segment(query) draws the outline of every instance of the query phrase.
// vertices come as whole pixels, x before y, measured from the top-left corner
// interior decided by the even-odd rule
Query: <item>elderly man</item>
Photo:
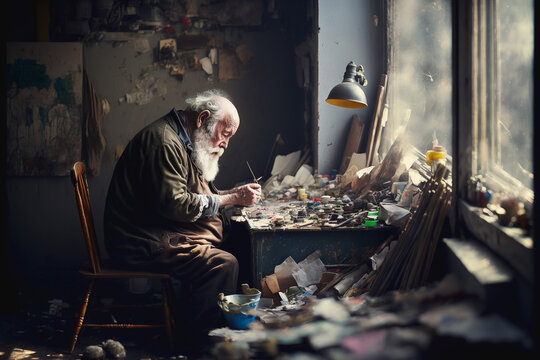
[[[247,184],[225,191],[217,190],[212,182],[218,173],[218,161],[239,127],[239,116],[235,107],[223,93],[217,90],[209,90],[186,100],[188,107],[183,111],[174,110],[144,128],[129,142],[115,167],[108,191],[104,216],[105,244],[111,258],[126,268],[167,272],[189,286],[188,303],[182,305],[188,316],[180,323],[190,327],[188,333],[192,335],[203,334],[212,328],[221,325],[220,314],[217,304],[218,293],[233,293],[237,290],[238,262],[233,255],[219,248],[223,238],[223,227],[218,210],[225,205],[251,206],[260,199],[261,191],[259,184]]]

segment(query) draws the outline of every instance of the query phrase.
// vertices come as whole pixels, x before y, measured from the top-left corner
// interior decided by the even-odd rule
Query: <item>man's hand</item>
[[[233,205],[247,206],[251,206],[257,203],[261,199],[262,193],[260,184],[254,183],[248,183],[250,184],[241,185],[223,193],[223,195],[220,195],[220,206]]]
[[[247,206],[251,206],[257,203],[261,198],[261,186],[256,183],[248,183],[250,184],[243,185],[236,188],[235,194],[237,198],[237,202],[235,205]]]

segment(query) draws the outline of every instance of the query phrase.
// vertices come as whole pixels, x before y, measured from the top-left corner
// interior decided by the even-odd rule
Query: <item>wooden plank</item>
[[[307,162],[308,162],[310,155],[310,149],[309,147],[305,147],[302,156],[298,162],[293,172],[293,176],[295,176],[298,171],[301,167],[301,166]]]
[[[365,124],[355,113],[351,119],[349,134],[343,155],[339,173],[342,174],[346,171],[350,161],[352,154],[358,152],[362,144],[362,141]]]
[[[373,165],[373,161],[375,148],[375,144],[377,129],[379,129],[381,120],[382,110],[384,106],[384,102],[386,91],[387,80],[388,78],[386,74],[382,74],[380,84],[378,87],[376,107],[372,121],[370,131],[368,135],[368,140],[366,148],[367,166]]]
[[[372,166],[375,161],[375,157],[379,155],[379,149],[383,124],[386,120],[388,115],[388,110],[389,112],[387,105],[385,104],[380,118],[377,123],[377,128],[375,132],[374,141],[374,145],[372,149],[372,161],[371,159],[372,164]]]

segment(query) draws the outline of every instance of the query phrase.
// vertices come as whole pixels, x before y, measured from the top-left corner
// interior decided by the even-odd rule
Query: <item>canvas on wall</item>
[[[7,149],[6,170],[8,176],[67,176],[72,165],[81,158],[82,126],[83,47],[81,43],[8,43],[6,57],[6,82]]]

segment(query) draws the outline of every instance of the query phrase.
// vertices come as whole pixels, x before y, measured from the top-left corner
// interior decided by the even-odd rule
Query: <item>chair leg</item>
[[[166,279],[161,279],[162,284],[163,304],[164,317],[166,329],[167,336],[169,341],[169,345],[172,350],[174,346],[173,341],[171,314],[169,303],[172,300],[171,287],[169,283],[170,280]]]
[[[170,314],[171,324],[173,330],[173,332],[176,325],[176,320],[178,315],[176,309],[175,304],[177,304],[177,300],[173,286],[171,280],[169,279],[170,280],[165,280],[167,288],[168,294]]]
[[[76,326],[71,345],[70,350],[70,354],[74,349],[80,332],[82,327],[89,302],[94,283],[94,280],[90,280],[87,290],[85,298],[82,304],[79,318]]]

